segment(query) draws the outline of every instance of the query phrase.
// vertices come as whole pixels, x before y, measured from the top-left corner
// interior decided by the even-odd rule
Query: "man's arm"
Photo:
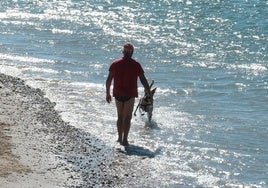
[[[151,93],[149,85],[147,80],[143,73],[140,75],[139,74],[139,78],[141,82],[144,87],[145,90],[149,95],[151,98]]]
[[[113,77],[111,73],[110,71],[106,80],[106,100],[109,104],[111,102],[112,98],[110,92],[110,88],[112,81]]]

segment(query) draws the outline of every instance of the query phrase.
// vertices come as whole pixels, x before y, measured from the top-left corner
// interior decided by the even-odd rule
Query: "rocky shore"
[[[0,74],[0,144],[1,148],[0,153],[0,187],[4,188],[23,187],[124,187],[128,186],[133,187],[154,187],[161,184],[159,180],[153,179],[151,175],[153,163],[152,159],[158,151],[153,152],[142,147],[134,146],[124,148],[115,142],[115,147],[108,146],[102,141],[98,139],[88,132],[79,129],[68,123],[63,121],[60,115],[54,108],[56,104],[50,101],[40,89],[32,88],[25,84],[23,80],[8,75]]]
[[[0,155],[0,183],[1,187],[111,187],[118,184],[117,179],[114,175],[116,170],[111,166],[114,166],[112,159],[115,153],[113,148],[109,148],[89,133],[78,129],[63,121],[58,113],[54,108],[55,104],[45,97],[44,93],[39,89],[35,89],[25,85],[21,79],[1,74],[0,75],[0,144],[1,148]]]

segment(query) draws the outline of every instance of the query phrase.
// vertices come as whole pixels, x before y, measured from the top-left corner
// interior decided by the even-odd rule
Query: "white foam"
[[[166,88],[161,88],[154,85],[153,84],[152,88],[156,87],[157,89],[156,91],[158,96],[159,93],[159,95],[163,95],[176,94],[178,93],[178,91],[174,89]],[[139,87],[138,90],[140,95],[143,95],[144,93],[144,89],[143,87]]]
[[[24,70],[34,72],[47,73],[58,74],[59,72],[53,69],[45,68],[32,67],[28,67],[26,68],[22,68],[23,72]]]
[[[66,29],[58,29],[54,28],[53,30],[52,28],[52,33],[56,33],[69,34],[73,34],[74,31]]]
[[[0,53],[0,59],[14,61],[28,62],[33,63],[52,63],[56,62],[54,60],[46,59],[39,58],[28,56],[24,56],[14,55],[4,54]]]
[[[264,72],[268,70],[267,66],[260,64],[255,63],[251,63],[249,64],[238,64],[240,65],[232,64],[227,66],[227,68],[236,70],[239,69],[237,70],[242,70],[247,71],[247,72],[252,74],[257,75]]]
[[[16,67],[8,66],[4,65],[0,65],[0,72],[4,74],[11,75],[17,77],[19,77],[22,73],[21,69],[20,69]]]

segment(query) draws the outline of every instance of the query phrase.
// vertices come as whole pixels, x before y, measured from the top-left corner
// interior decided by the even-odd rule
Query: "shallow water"
[[[154,169],[152,176],[156,179],[163,178],[162,185],[169,187],[184,186],[218,187],[231,186],[266,187],[268,182],[267,114],[268,110],[267,44],[268,34],[267,2],[263,0],[245,1],[182,1],[168,0],[160,2],[154,0],[141,3],[134,1],[99,1],[95,0],[89,1],[7,1],[0,1],[0,44],[1,72],[21,77],[30,85],[43,89],[51,100],[57,103],[56,108],[60,112],[64,120],[91,133],[113,147],[116,139],[116,115],[114,102],[110,105],[105,103],[105,81],[110,63],[121,55],[121,45],[128,41],[132,42],[135,47],[134,57],[142,64],[149,80],[154,80],[157,91],[155,95],[155,105],[152,124],[148,123],[145,116],[133,117],[130,139],[132,145],[141,152],[150,152],[154,157],[148,159],[151,165],[148,169]],[[143,96],[143,90],[139,87],[139,95]],[[156,180],[156,185],[149,181],[148,186],[158,185]]]

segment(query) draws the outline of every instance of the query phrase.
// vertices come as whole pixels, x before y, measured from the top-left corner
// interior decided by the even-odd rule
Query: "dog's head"
[[[154,80],[153,79],[150,85],[151,97],[150,99],[148,93],[145,93],[145,97],[144,97],[147,102],[147,106],[146,104],[143,108],[143,110],[148,113],[147,114],[149,121],[151,121],[153,109],[153,97],[157,88],[151,89],[153,84],[154,84]]]
[[[153,97],[157,88],[153,88],[155,89],[151,90],[151,96]]]
[[[144,104],[142,105],[148,105],[153,103],[153,97],[157,88],[155,88],[151,90],[153,83],[154,85],[154,80],[152,80],[152,81],[149,87],[150,87],[151,93],[151,98],[149,98],[149,96],[148,92],[145,91],[145,95],[144,95],[142,103]]]
[[[155,88],[151,90],[152,87],[154,83],[154,80],[152,80],[149,86],[151,91],[151,96],[152,98],[157,88]],[[148,96],[148,93],[144,94],[147,96]]]

